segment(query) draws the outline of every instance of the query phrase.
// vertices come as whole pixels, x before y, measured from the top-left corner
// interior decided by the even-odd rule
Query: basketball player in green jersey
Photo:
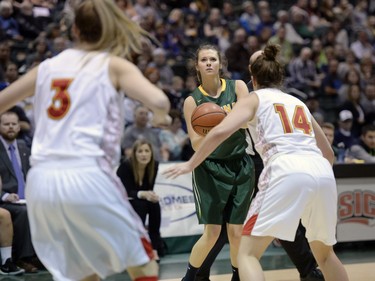
[[[232,281],[239,281],[237,266],[237,254],[242,231],[242,227],[248,211],[254,187],[254,169],[252,160],[245,150],[247,146],[245,130],[241,128],[219,146],[206,160],[193,171],[193,187],[197,214],[199,223],[205,225],[203,234],[193,247],[189,260],[189,265],[183,281],[193,281],[199,268],[219,237],[223,221],[227,222],[228,236],[233,273]],[[230,112],[237,100],[248,96],[247,85],[241,80],[227,80],[220,77],[223,66],[222,57],[216,46],[210,45],[203,45],[196,51],[195,66],[200,84],[184,102],[184,112],[189,136],[194,150],[198,148],[203,138],[194,131],[191,124],[191,114],[197,106],[206,102],[213,102],[222,107],[226,112]]]

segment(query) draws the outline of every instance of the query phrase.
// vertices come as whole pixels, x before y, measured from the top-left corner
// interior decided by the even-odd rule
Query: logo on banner
[[[180,221],[186,219],[195,215],[195,208],[193,192],[191,188],[182,185],[169,183],[165,183],[157,182],[156,184],[160,187],[158,191],[160,198],[160,204],[163,212],[167,212],[170,216],[169,221],[170,223]]]
[[[366,225],[370,227],[375,227],[375,192],[367,190],[355,190],[353,191],[348,191],[340,193],[338,199],[338,223],[342,224],[347,223],[356,223]]]

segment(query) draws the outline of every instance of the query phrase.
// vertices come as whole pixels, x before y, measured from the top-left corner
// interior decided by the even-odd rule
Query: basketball
[[[191,123],[194,130],[198,135],[204,136],[214,127],[220,123],[224,118],[226,116],[226,112],[218,105],[214,103],[208,102],[200,105],[196,107],[192,114],[191,119]]]

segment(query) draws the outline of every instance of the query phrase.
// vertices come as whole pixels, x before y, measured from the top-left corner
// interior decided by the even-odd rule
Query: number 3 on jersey
[[[275,112],[278,113],[282,123],[284,129],[284,133],[292,133],[294,129],[292,128],[302,130],[304,134],[310,135],[312,131],[312,127],[310,122],[309,122],[305,111],[303,106],[296,106],[294,112],[292,120],[292,124],[290,121],[285,108],[283,104],[274,104]],[[292,127],[293,124],[293,128]]]
[[[48,107],[47,111],[49,118],[56,120],[58,120],[64,117],[69,110],[71,102],[71,100],[70,96],[68,92],[68,87],[69,87],[73,80],[74,79],[56,79],[52,81],[51,85],[51,89],[55,91],[55,95],[53,96],[51,105]]]

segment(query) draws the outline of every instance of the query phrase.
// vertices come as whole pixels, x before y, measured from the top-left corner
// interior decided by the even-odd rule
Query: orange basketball
[[[200,105],[196,107],[192,114],[191,119],[191,123],[194,130],[198,135],[204,136],[214,127],[220,123],[224,118],[226,116],[226,112],[218,105],[214,103],[208,102]]]

